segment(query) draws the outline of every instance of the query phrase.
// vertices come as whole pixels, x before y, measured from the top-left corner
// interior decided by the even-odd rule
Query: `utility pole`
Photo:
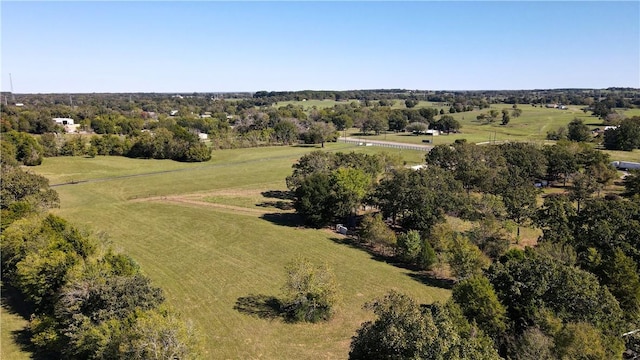
[[[12,98],[12,102],[15,103],[15,97],[13,88],[12,77],[11,73],[9,73],[10,79],[10,85]]]

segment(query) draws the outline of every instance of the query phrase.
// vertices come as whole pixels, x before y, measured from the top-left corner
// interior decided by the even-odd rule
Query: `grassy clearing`
[[[413,109],[417,109],[431,107],[439,109],[444,108],[444,104],[420,100],[418,103]],[[395,109],[407,109],[406,105],[405,104],[405,100],[396,99],[394,105],[390,108]]]
[[[183,164],[153,160],[139,160],[114,157],[46,159],[43,165],[32,170],[58,181],[68,179],[72,171],[76,180],[97,179],[113,176],[139,175],[132,177],[64,185],[56,188],[61,197],[61,208],[55,212],[74,222],[108,234],[113,245],[134,257],[157,285],[165,289],[169,303],[195,323],[204,339],[206,358],[294,358],[299,359],[346,358],[351,337],[362,322],[371,318],[371,313],[362,309],[364,303],[392,289],[398,289],[426,303],[447,299],[450,291],[425,285],[418,274],[374,259],[366,252],[346,244],[341,236],[327,230],[314,230],[293,226],[295,214],[272,207],[255,204],[280,200],[262,195],[264,190],[285,190],[284,178],[291,173],[291,166],[301,155],[316,149],[304,147],[270,148],[216,151],[212,161],[204,164]],[[239,298],[254,295],[280,296],[280,288],[284,280],[284,265],[299,255],[303,255],[317,263],[326,262],[333,268],[341,288],[342,300],[335,318],[326,324],[286,324],[278,320],[266,320],[233,309]],[[343,144],[329,144],[326,151],[349,150],[371,152],[384,151],[380,148],[349,147]],[[403,155],[424,156],[424,153],[403,151]],[[146,172],[182,170],[157,174],[141,175]],[[173,201],[175,197],[200,201]],[[86,171],[80,177],[77,168]]]
[[[14,340],[21,330],[22,330],[28,325],[28,321],[19,315],[11,311],[5,307],[3,298],[3,303],[0,309],[0,317],[1,321],[0,332],[0,358],[3,359],[14,360],[31,359],[30,354],[22,349]]]
[[[629,151],[620,151],[608,150],[604,150],[604,152],[608,153],[613,161],[627,161],[640,162],[640,149],[635,149],[637,150]]]
[[[640,116],[640,108],[635,108],[633,109],[617,109],[615,110],[622,113],[627,117]]]
[[[106,156],[99,156],[80,163],[73,157],[46,158],[41,166],[29,169],[49,178],[51,185],[70,182],[78,182],[88,180],[99,180],[107,178],[134,176],[162,176],[172,172],[206,171],[211,169],[228,167],[230,163],[242,165],[245,172],[255,167],[260,168],[265,161],[276,160],[282,160],[280,165],[284,164],[287,171],[281,179],[289,175],[291,166],[304,154],[322,148],[318,146],[280,147],[271,147],[256,149],[241,149],[234,151],[214,151],[212,159],[205,163],[181,163],[170,160],[164,160],[144,161],[122,157]],[[341,143],[325,143],[327,151],[359,152],[371,154],[382,152],[392,155],[400,156],[409,164],[415,164],[423,162],[425,152],[417,151],[358,147],[354,145]]]
[[[512,105],[503,104],[497,105],[493,104],[490,109],[476,110],[468,112],[449,114],[462,123],[461,133],[433,137],[434,144],[449,144],[458,139],[466,139],[470,142],[477,143],[492,141],[514,141],[545,142],[547,132],[565,126],[576,117],[583,119],[592,128],[601,127],[602,122],[597,118],[584,113],[578,106],[572,106],[567,110],[551,109],[522,104],[517,106],[522,110],[522,115],[517,118],[512,118],[507,126],[500,125],[502,115],[493,123],[481,123],[475,118],[482,113],[487,113],[491,108],[500,111],[504,109],[512,110]],[[390,133],[374,136],[367,136],[367,138],[410,143],[421,143],[423,139],[431,139],[432,137],[420,136],[404,133]],[[356,136],[358,129],[351,129],[351,136]]]
[[[341,101],[329,100],[318,100],[310,99],[312,100],[300,101],[285,101],[277,102],[272,105],[277,108],[281,107],[285,107],[288,105],[302,106],[305,111],[308,111],[315,107],[318,109],[328,108],[332,108],[337,104],[348,104],[352,102],[358,100]]]

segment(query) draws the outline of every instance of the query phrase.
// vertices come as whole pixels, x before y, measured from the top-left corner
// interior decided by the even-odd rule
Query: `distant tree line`
[[[500,103],[513,104],[549,104],[582,105],[590,106],[601,101],[606,101],[611,107],[626,108],[640,105],[640,93],[638,89],[628,88],[609,88],[607,89],[560,89],[538,90],[497,90],[475,91],[431,91],[396,89],[362,90],[344,91],[287,91],[283,92],[271,91],[259,91],[253,94],[253,99],[267,99],[273,102],[311,100],[334,100],[338,101],[347,100],[390,100],[397,99],[410,101],[409,109],[413,101],[423,101],[440,102],[452,104],[471,105],[482,108],[486,107],[490,104]],[[482,106],[484,102],[487,106]]]
[[[64,148],[66,140],[51,141],[50,135],[44,142],[50,150],[44,151],[44,156],[79,154],[121,154],[125,156],[169,158],[181,161],[206,161],[210,156],[197,136],[205,133],[210,139],[209,147],[215,149],[294,144],[298,142],[322,144],[327,141],[335,141],[339,132],[352,127],[360,128],[362,134],[379,134],[386,131],[420,131],[431,129],[447,133],[460,131],[462,125],[448,114],[486,108],[495,103],[514,103],[514,110],[500,113],[493,109],[479,115],[476,120],[483,122],[493,122],[499,119],[504,126],[523,112],[515,103],[530,104],[556,103],[585,105],[584,109],[603,119],[606,125],[622,125],[622,130],[609,130],[604,143],[609,149],[629,149],[637,146],[635,130],[638,120],[625,120],[615,112],[615,108],[637,106],[639,97],[637,89],[575,90],[569,89],[517,91],[417,91],[397,89],[383,90],[278,92],[237,93],[229,94],[196,93],[175,95],[161,94],[41,94],[19,95],[28,104],[24,107],[6,106],[1,107],[0,129],[4,134],[12,131],[43,135],[63,132],[63,128],[52,121],[54,117],[72,117],[80,129],[99,135],[117,135],[122,142],[112,151],[105,151],[105,145],[93,149],[88,145],[92,140],[87,140],[85,148],[78,147],[80,141],[74,139]],[[344,101],[328,108],[306,107],[290,104],[278,107],[278,101],[325,99]],[[548,134],[551,139],[584,139],[586,125],[581,125],[576,134],[563,129]],[[158,149],[158,145],[150,145],[149,132],[154,136],[156,131],[160,132],[158,142],[170,136],[169,149]],[[439,102],[445,109],[417,106],[420,101]],[[394,108],[399,99],[404,103],[404,108]],[[38,162],[36,157],[26,163]],[[111,137],[106,143],[116,142]],[[159,129],[168,129],[170,135]]]

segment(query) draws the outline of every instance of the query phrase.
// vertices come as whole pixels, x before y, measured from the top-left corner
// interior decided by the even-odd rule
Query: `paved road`
[[[432,145],[412,144],[393,142],[389,141],[364,139],[349,137],[339,137],[338,141],[347,143],[356,144],[372,144],[369,146],[376,146],[392,148],[423,151],[430,151],[433,147]]]

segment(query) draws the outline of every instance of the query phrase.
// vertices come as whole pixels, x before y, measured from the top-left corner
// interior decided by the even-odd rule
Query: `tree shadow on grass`
[[[455,284],[455,280],[443,278],[438,278],[434,276],[424,273],[409,273],[408,276],[415,280],[424,284],[428,286],[434,287],[451,290]]]
[[[355,239],[351,237],[346,237],[344,238],[330,238],[330,240],[338,244],[349,246],[349,247],[363,251],[370,255],[371,259],[378,261],[385,262],[398,267],[395,256],[384,254],[378,251],[373,247],[365,243],[360,242]]]
[[[283,310],[281,301],[275,297],[261,294],[255,295],[252,294],[248,296],[238,298],[234,307],[235,310],[241,313],[264,319],[286,319],[286,314]]]
[[[31,308],[17,289],[3,282],[0,282],[0,299],[3,308],[7,313],[19,316],[28,321],[33,312]],[[32,333],[28,327],[23,328],[23,329],[11,331],[11,335],[15,344],[19,346],[21,350],[30,353],[30,358],[37,360],[52,359],[51,354],[40,353],[37,348],[35,348],[31,342]]]
[[[269,191],[265,191],[261,192],[261,195],[266,198],[270,198],[282,200],[292,200],[294,199],[294,195],[291,191],[275,190],[267,190]]]
[[[302,218],[298,214],[294,213],[267,213],[269,214],[264,214],[260,217],[263,219],[277,225],[292,227],[299,227],[303,225]]]
[[[455,283],[453,280],[444,278],[438,278],[425,272],[416,266],[402,262],[396,256],[383,254],[381,253],[373,247],[366,244],[362,243],[351,237],[347,237],[345,238],[330,238],[333,242],[351,247],[352,248],[367,252],[373,260],[384,262],[396,267],[412,271],[406,274],[413,279],[422,283],[428,286],[451,290]]]
[[[279,200],[280,201],[267,201],[260,203],[256,204],[256,206],[272,208],[275,208],[286,211],[287,210],[292,210],[294,207],[292,202]]]
[[[30,314],[33,313],[33,309],[29,306],[24,298],[17,289],[8,284],[1,282],[0,285],[0,292],[2,305],[5,310],[10,313],[18,315],[24,319],[28,320],[30,318]]]

